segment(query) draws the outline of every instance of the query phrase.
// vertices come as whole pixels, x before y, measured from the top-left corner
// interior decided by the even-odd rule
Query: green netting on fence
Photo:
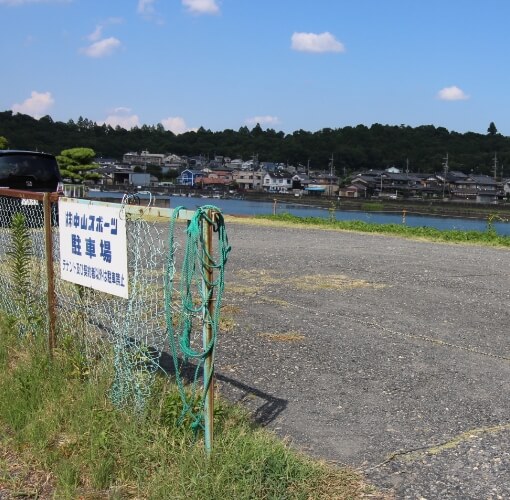
[[[205,399],[214,371],[214,353],[219,326],[220,313],[223,295],[225,267],[230,250],[223,216],[217,208],[212,206],[205,206],[197,209],[186,230],[186,240],[178,291],[174,285],[177,276],[176,263],[175,223],[182,207],[176,208],[170,224],[169,237],[169,251],[165,276],[165,307],[168,338],[173,360],[176,380],[183,405],[183,409],[179,419],[180,424],[189,416],[194,431],[204,427],[204,409]],[[201,394],[198,391],[200,372],[208,355],[212,358],[208,372],[204,370]],[[212,253],[213,244],[208,236],[209,226],[217,237],[217,251]],[[189,391],[185,390],[183,373],[187,371],[194,373],[189,378]]]

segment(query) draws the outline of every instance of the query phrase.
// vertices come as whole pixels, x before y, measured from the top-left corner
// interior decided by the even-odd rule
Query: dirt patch
[[[0,500],[10,500],[22,498],[27,498],[48,499],[53,498],[55,480],[53,476],[50,472],[42,470],[33,460],[16,452],[13,446],[9,446],[5,441],[0,441]]]

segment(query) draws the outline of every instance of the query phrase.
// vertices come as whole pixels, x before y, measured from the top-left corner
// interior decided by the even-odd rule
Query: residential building
[[[238,186],[240,190],[253,190],[258,191],[262,189],[263,177],[265,173],[261,171],[245,170],[233,171],[233,180]]]
[[[152,154],[147,151],[143,151],[139,154],[136,152],[129,152],[123,155],[123,163],[131,165],[144,166],[148,165],[152,165],[161,166],[163,163],[166,155],[162,154]]]
[[[263,177],[263,190],[268,192],[279,193],[288,193],[292,188],[292,175],[287,172],[277,171],[279,172],[270,172],[266,173]]]
[[[203,188],[223,188],[232,184],[233,182],[233,173],[228,170],[213,170],[215,171],[210,171],[205,175],[197,180],[196,183],[199,186]]]
[[[204,173],[200,170],[185,169],[177,179],[177,184],[191,187],[195,187],[198,181],[204,177]]]

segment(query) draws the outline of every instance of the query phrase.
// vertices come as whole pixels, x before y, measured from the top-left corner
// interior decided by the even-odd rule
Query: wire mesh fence
[[[130,205],[127,198],[120,204],[90,202],[86,203],[117,208],[120,216],[125,220],[129,285],[129,296],[125,298],[109,294],[62,279],[60,251],[61,220],[66,214],[59,213],[57,197],[47,200],[46,217],[42,195],[36,193],[17,196],[10,190],[0,190],[0,309],[17,319],[18,323],[34,321],[45,326],[44,331],[51,331],[51,307],[55,309],[55,333],[59,343],[69,340],[78,346],[84,362],[77,369],[87,371],[99,363],[108,365],[112,379],[110,399],[119,407],[127,407],[137,412],[143,410],[149,397],[156,370],[172,368],[161,364],[161,354],[169,349],[169,344],[181,345],[178,329],[184,324],[188,330],[185,342],[193,352],[206,352],[203,339],[204,325],[211,325],[212,321],[205,311],[211,304],[214,283],[205,283],[202,271],[190,278],[197,283],[186,284],[182,281],[184,257],[183,251],[189,246],[189,229],[195,213],[183,209],[175,210]],[[212,275],[217,258],[214,250],[209,254],[202,249],[198,253],[199,262],[191,266],[199,269],[206,259],[213,265],[206,271]],[[184,293],[189,304],[184,310],[180,298],[172,301],[173,296],[179,297]],[[54,292],[48,292],[49,280],[54,282]],[[21,240],[15,231],[18,225],[23,234]],[[200,293],[204,286],[208,287],[209,294]],[[194,239],[203,243],[203,233]],[[62,199],[77,203],[86,201]],[[22,328],[19,333],[24,334],[27,328]],[[169,331],[176,336],[169,339]],[[49,300],[54,293],[54,304]]]
[[[8,195],[0,194],[0,306],[2,310],[21,319],[26,317],[39,318],[41,312],[46,311],[47,297],[47,271],[45,265],[45,260],[44,195],[40,193],[28,193],[11,190],[2,190],[9,191]],[[57,222],[56,203],[56,197],[51,202],[51,197],[46,196],[50,215],[49,227],[56,227]]]

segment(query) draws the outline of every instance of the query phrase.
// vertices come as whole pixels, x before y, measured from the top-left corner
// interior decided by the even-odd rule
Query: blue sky
[[[202,126],[213,131],[259,125],[288,133],[301,129],[310,131],[374,123],[417,126],[431,124],[459,132],[485,133],[492,120],[501,134],[510,135],[510,28],[510,2],[504,0],[0,0],[0,44],[1,74],[0,111],[10,110],[38,117],[48,114],[56,121],[82,118],[128,127],[161,123],[176,134]]]

